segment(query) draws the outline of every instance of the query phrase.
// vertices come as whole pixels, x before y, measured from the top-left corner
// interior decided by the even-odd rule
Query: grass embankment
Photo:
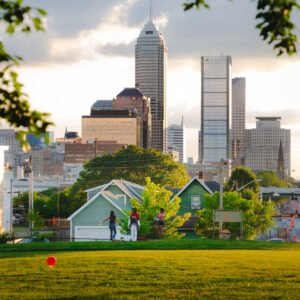
[[[20,244],[10,244],[0,245],[0,257],[2,252],[35,251],[72,251],[95,250],[181,250],[188,250],[223,249],[227,250],[238,249],[258,250],[269,249],[300,249],[300,244],[279,243],[260,241],[239,241],[231,240],[227,241],[215,240],[204,240],[197,239],[193,240],[156,240],[132,242],[112,242],[108,241],[104,242],[64,242],[42,243]]]
[[[271,250],[267,251],[247,250],[192,250],[164,251],[160,250],[128,251],[58,252],[54,254],[58,260],[55,267],[51,268],[46,265],[45,261],[49,253],[24,252],[20,253],[4,253],[4,257],[0,258],[0,291],[1,299],[122,299],[154,299],[244,299],[299,299],[300,291],[300,250],[294,247],[288,250]]]

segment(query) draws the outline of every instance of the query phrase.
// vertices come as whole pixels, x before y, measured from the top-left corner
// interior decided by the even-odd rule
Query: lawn
[[[299,299],[300,291],[300,248],[292,247],[288,249],[266,250],[141,250],[101,251],[37,252],[0,252],[0,291],[1,299],[97,299],[137,299],[141,298],[178,299],[197,298],[208,299]],[[48,255],[55,255],[58,263],[52,268],[48,267],[45,262]]]
[[[108,241],[88,242],[62,242],[42,243],[20,244],[0,244],[0,257],[2,252],[38,251],[69,251],[92,250],[188,250],[223,249],[229,250],[238,249],[254,250],[279,249],[296,249],[300,250],[300,244],[280,243],[261,241],[243,241],[231,240],[227,241],[217,240],[185,239],[187,240],[158,240],[140,241],[135,243],[129,242],[112,242]]]

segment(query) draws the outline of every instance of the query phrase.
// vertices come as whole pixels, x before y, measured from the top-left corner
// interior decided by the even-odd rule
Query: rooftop
[[[139,89],[137,88],[124,88],[123,91],[118,94],[117,97],[136,97],[143,96],[143,95]]]

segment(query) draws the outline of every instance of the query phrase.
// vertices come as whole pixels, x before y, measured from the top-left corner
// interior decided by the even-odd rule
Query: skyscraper
[[[246,90],[246,79],[241,77],[241,78],[232,78],[232,159],[243,156],[244,152],[245,134],[245,108],[246,98],[245,94]]]
[[[201,137],[201,146],[199,152],[201,156],[200,159],[203,162],[220,162],[221,159],[227,160],[231,157],[230,146],[231,113],[231,56],[202,56],[201,59]]]
[[[257,172],[265,170],[271,170],[275,172],[280,171],[280,176],[285,177],[291,175],[291,130],[282,128],[280,123],[281,117],[256,117],[256,128],[246,130],[246,137],[245,141],[246,151],[248,150],[246,157],[245,165],[253,171]]]
[[[145,25],[138,38],[135,48],[135,85],[141,91],[143,95],[151,99],[152,129],[152,133],[151,146],[156,149],[161,151],[166,152],[166,82],[166,73],[167,51],[165,40],[152,21],[151,12],[150,15],[150,19]]]
[[[171,124],[168,128],[168,132],[167,136],[168,142],[168,148],[170,148],[174,151],[178,151],[179,153],[179,160],[182,164],[185,160],[185,145],[184,130],[183,117],[180,125],[175,124]]]

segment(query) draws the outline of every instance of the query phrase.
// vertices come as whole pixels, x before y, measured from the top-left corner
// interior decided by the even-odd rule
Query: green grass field
[[[300,247],[286,246],[287,248],[267,250],[141,250],[103,251],[78,251],[40,252],[24,251],[14,252],[8,251],[0,252],[0,299],[7,299],[137,299],[141,298],[174,299],[282,299],[300,299]],[[50,255],[55,255],[57,259],[57,265],[51,268],[46,265],[46,258]]]

